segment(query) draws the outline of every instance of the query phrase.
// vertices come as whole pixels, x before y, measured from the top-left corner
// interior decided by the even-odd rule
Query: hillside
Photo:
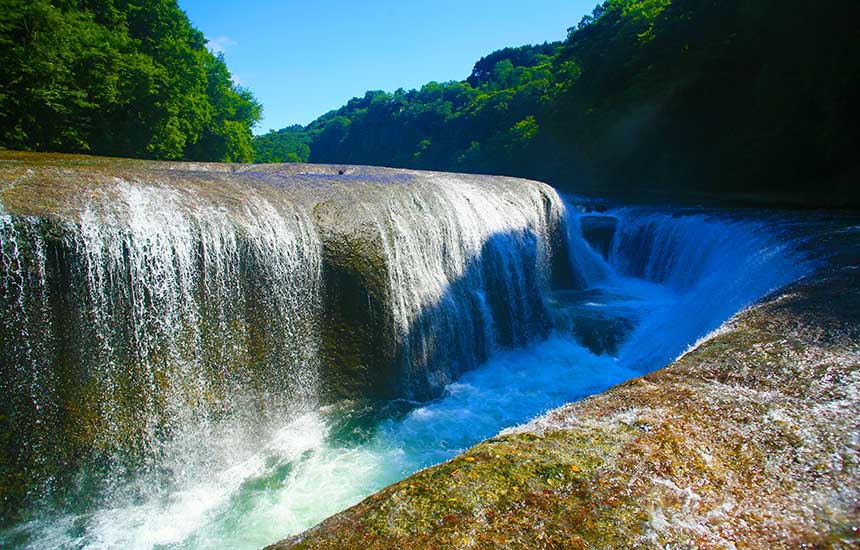
[[[563,190],[609,194],[670,194],[785,203],[810,206],[857,206],[860,202],[854,182],[860,172],[856,152],[858,143],[856,94],[860,88],[859,37],[854,24],[860,11],[856,2],[828,0],[811,9],[806,2],[765,0],[608,0],[570,30],[565,42],[503,49],[480,59],[466,81],[445,83],[431,82],[417,90],[371,91],[303,127],[292,127],[255,138],[258,160],[364,164],[522,176],[547,181]]]

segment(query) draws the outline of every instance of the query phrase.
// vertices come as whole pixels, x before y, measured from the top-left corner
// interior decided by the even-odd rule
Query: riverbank
[[[852,548],[860,541],[860,403],[860,251],[857,226],[844,225],[828,237],[832,265],[741,312],[710,337],[668,367],[620,385],[604,393],[558,409],[530,423],[479,444],[454,459],[399,482],[300,535],[272,546],[268,549],[309,548]]]

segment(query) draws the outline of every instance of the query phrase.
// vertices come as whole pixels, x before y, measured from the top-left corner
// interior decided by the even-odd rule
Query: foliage
[[[856,203],[860,198],[854,184],[859,173],[856,93],[860,86],[860,36],[852,23],[860,14],[860,4],[843,0],[827,0],[813,9],[798,0],[607,0],[573,28],[564,42],[502,49],[481,59],[465,82],[430,83],[417,90],[369,93],[291,133],[304,136],[313,162],[365,164],[516,175],[546,180],[563,189],[628,192],[645,188],[675,192],[683,189],[734,196],[744,193],[796,201],[828,196],[835,203]]]
[[[223,59],[207,51],[203,34],[194,28],[174,0],[0,0],[0,147],[29,150],[80,152],[142,158],[252,161],[251,128],[260,117],[261,107],[249,92],[235,86]]]
[[[267,163],[302,162],[307,162],[310,155],[310,148],[308,144],[308,137],[301,125],[295,125],[277,131],[271,130],[266,134],[254,137],[253,146],[256,152],[256,162]]]

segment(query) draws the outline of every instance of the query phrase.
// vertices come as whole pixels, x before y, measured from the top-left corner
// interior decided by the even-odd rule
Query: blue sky
[[[192,22],[210,41],[210,48],[222,51],[236,80],[251,90],[264,105],[264,118],[255,132],[259,133],[297,123],[305,124],[368,90],[414,89],[429,81],[462,80],[468,76],[474,63],[482,56],[502,47],[564,39],[567,27],[574,25],[597,4],[597,0],[435,0],[431,2],[328,0],[244,0],[240,1],[178,0]]]

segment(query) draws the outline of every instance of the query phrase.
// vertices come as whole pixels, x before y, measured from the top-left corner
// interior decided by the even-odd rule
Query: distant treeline
[[[175,0],[0,0],[0,147],[27,150],[76,152],[140,158],[228,161],[252,161],[254,156],[251,128],[260,118],[261,106],[248,91],[234,85],[223,58],[207,51],[203,34],[193,27]]]
[[[480,60],[465,82],[429,83],[418,90],[372,91],[303,127],[295,126],[254,138],[258,162],[288,162],[351,163],[515,175],[546,180],[564,189],[635,190],[682,190],[757,194],[825,204],[857,203],[860,172],[858,121],[860,117],[860,4],[854,0],[823,0],[815,3],[799,0],[608,0],[571,29],[565,42],[502,49]]]

